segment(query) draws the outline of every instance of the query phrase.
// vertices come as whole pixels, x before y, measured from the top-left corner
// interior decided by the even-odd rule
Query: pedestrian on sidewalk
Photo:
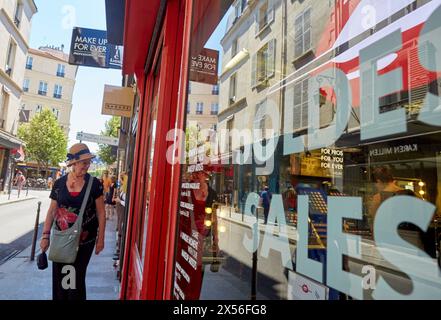
[[[67,166],[71,169],[68,174],[55,181],[50,197],[52,199],[43,228],[43,236],[40,243],[40,247],[43,252],[47,251],[50,245],[50,233],[52,225],[58,230],[65,230],[72,227],[78,217],[89,179],[94,179],[84,213],[79,247],[75,261],[73,265],[75,272],[75,287],[66,284],[63,280],[66,275],[64,268],[66,264],[53,262],[52,274],[53,286],[53,300],[86,300],[86,271],[94,248],[97,255],[104,249],[105,225],[105,214],[103,188],[97,179],[87,173],[93,156],[85,144],[79,143],[71,147],[67,156]]]
[[[115,202],[116,194],[116,178],[117,177],[113,176],[110,178],[111,182],[111,183],[109,187],[109,191],[105,194],[105,202],[106,220],[112,219],[115,214],[115,210],[116,200]]]
[[[267,224],[268,217],[269,213],[272,196],[271,192],[269,191],[269,187],[265,185],[264,190],[260,193],[262,207],[264,208],[264,224]]]
[[[14,183],[17,187],[18,191],[18,197],[20,197],[21,190],[22,190],[26,183],[26,179],[25,177],[20,170],[19,170],[16,175],[15,180],[14,178]]]

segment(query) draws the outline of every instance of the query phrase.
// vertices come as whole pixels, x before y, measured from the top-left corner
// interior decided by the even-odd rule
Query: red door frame
[[[171,191],[169,197],[169,211],[171,216],[169,224],[169,236],[167,240],[166,272],[164,286],[164,299],[168,300],[172,299],[172,293],[174,282],[174,272],[175,266],[174,262],[175,256],[176,239],[178,215],[181,171],[181,164],[178,162],[171,166],[172,175],[171,178],[171,184],[174,188]],[[186,106],[187,102],[188,78],[190,47],[190,42],[192,22],[193,0],[187,0],[185,3],[185,19],[183,23],[181,64],[180,87],[180,95],[178,98],[177,108],[175,117],[176,123],[176,128],[184,130],[185,126]],[[178,141],[183,141],[180,139],[185,139],[185,135],[179,130],[178,137]],[[177,158],[181,159],[181,154],[184,150],[178,149]]]
[[[174,0],[168,2],[164,21],[163,32],[164,37],[163,41],[161,67],[160,88],[154,157],[153,161],[152,188],[149,211],[149,219],[147,229],[147,240],[143,273],[143,284],[141,294],[141,299],[164,299],[167,295],[165,291],[165,282],[168,258],[168,240],[174,239],[175,231],[170,225],[177,213],[169,211],[169,202],[172,194],[177,192],[179,186],[173,184],[172,174],[174,174],[172,165],[167,162],[167,150],[174,143],[166,140],[168,131],[175,128],[181,70],[183,23],[185,15],[183,0]]]
[[[173,272],[174,245],[177,208],[169,201],[178,201],[180,166],[167,163],[166,155],[168,149],[173,143],[166,140],[167,132],[175,127],[177,113],[180,109],[178,118],[182,129],[184,109],[182,99],[178,100],[181,70],[181,59],[186,62],[188,55],[182,52],[183,30],[184,19],[188,14],[185,0],[172,0],[167,3],[166,13],[162,30],[163,41],[157,41],[156,56],[161,55],[160,91],[159,93],[155,148],[153,163],[151,190],[144,265],[140,267],[140,259],[136,244],[136,229],[144,222],[142,218],[145,212],[146,196],[145,179],[149,169],[146,155],[149,139],[151,107],[154,82],[154,64],[151,72],[145,76],[140,109],[136,141],[129,208],[128,228],[121,289],[121,299],[170,299],[170,285],[172,277],[169,271]],[[186,95],[186,85],[180,87],[185,89],[181,94]]]

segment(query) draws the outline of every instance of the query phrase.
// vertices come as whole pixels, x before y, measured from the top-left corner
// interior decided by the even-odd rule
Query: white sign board
[[[300,274],[290,271],[289,270],[288,285],[288,300],[327,300],[328,298],[329,288]]]
[[[101,144],[105,144],[113,146],[118,146],[119,142],[119,139],[114,137],[102,136],[88,133],[78,132],[76,138],[77,140],[84,141],[92,142]]]

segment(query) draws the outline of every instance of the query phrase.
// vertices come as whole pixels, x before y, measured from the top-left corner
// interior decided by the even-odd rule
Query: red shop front
[[[193,1],[178,0],[162,1],[127,0],[125,5],[124,40],[124,54],[123,75],[135,75],[139,103],[135,151],[133,161],[130,202],[127,224],[125,248],[122,275],[121,299],[170,299],[173,285],[173,278],[176,231],[179,200],[180,163],[171,164],[166,160],[167,152],[174,141],[167,141],[167,133],[172,129],[184,127],[186,96],[187,92],[190,34],[192,33],[191,16]],[[203,11],[198,19],[204,24],[192,24],[198,29],[212,18],[208,10]],[[212,5],[221,5],[216,1],[207,1],[206,10]],[[205,33],[209,35],[211,31],[207,28]]]

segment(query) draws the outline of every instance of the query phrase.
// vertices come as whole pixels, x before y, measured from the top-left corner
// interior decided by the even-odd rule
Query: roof
[[[65,60],[58,57],[54,55],[49,52],[39,50],[31,48],[28,51],[29,54],[32,54],[44,57],[50,59],[59,61],[63,62],[68,63],[68,55],[66,54],[64,54],[66,58]]]

